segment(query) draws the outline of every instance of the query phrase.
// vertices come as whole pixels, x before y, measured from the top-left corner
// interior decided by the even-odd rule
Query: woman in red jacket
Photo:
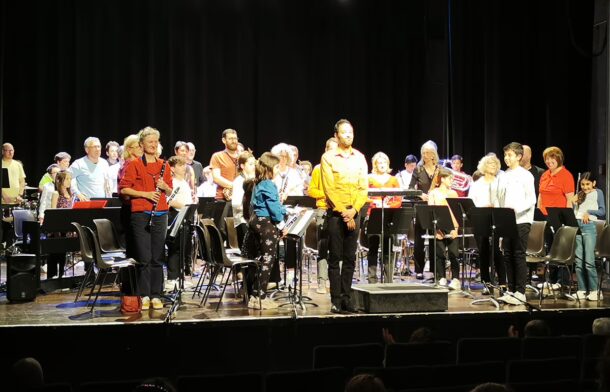
[[[137,290],[142,299],[142,310],[148,310],[152,303],[153,309],[162,309],[163,305],[160,299],[163,288],[163,269],[164,247],[168,221],[167,215],[168,207],[166,196],[171,193],[172,181],[170,169],[165,161],[157,158],[157,151],[159,144],[160,132],[149,126],[139,132],[139,141],[144,153],[141,159],[135,159],[127,163],[124,174],[119,185],[120,193],[131,198],[131,214],[130,227],[134,248],[134,257],[137,261]]]

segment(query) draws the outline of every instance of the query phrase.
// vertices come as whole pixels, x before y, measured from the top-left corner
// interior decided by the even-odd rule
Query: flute
[[[158,202],[153,202],[153,206],[152,208],[148,225],[150,228],[153,224],[153,220],[154,214],[155,214],[158,207]],[[164,175],[166,165],[164,161],[160,172],[159,179],[162,179]],[[159,192],[162,190],[157,186],[156,185],[155,192]]]

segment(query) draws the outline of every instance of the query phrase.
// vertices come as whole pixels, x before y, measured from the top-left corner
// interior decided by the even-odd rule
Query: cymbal
[[[27,186],[26,185],[25,190],[38,190],[38,188],[36,187]]]

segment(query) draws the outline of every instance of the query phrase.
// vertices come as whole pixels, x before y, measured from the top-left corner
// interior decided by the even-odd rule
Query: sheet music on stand
[[[187,205],[180,209],[172,225],[171,232],[170,230],[169,236],[173,238],[177,236],[182,224],[189,213],[189,210],[191,215],[196,211],[197,205],[193,204],[194,205]]]
[[[298,211],[298,216],[294,222],[290,224],[287,228],[288,232],[286,235],[300,238],[304,236],[307,229],[310,223],[314,220],[315,216],[315,210],[307,208],[308,209],[302,209],[299,213]]]

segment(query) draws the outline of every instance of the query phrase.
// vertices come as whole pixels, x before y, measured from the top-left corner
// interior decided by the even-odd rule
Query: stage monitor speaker
[[[40,264],[38,259],[35,254],[15,254],[7,257],[7,299],[12,302],[25,302],[35,300],[40,286]]]

